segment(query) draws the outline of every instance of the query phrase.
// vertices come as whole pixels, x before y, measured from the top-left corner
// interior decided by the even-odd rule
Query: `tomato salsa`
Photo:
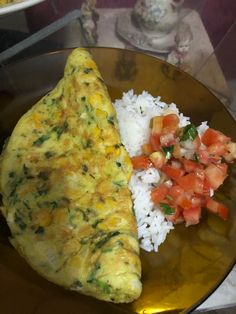
[[[223,204],[213,199],[214,191],[222,185],[227,176],[228,164],[232,162],[236,159],[236,143],[232,142],[231,138],[216,130],[209,127],[204,132],[200,134],[197,127],[191,123],[183,128],[179,127],[179,116],[173,113],[162,116],[157,116],[152,119],[150,124],[151,130],[148,143],[142,146],[142,155],[138,156],[132,157],[133,170],[149,169],[147,168],[154,167],[162,173],[160,182],[151,191],[151,200],[162,210],[165,215],[166,219],[175,223],[185,222],[186,226],[194,225],[199,223],[204,208],[217,215],[224,220],[228,219],[229,212],[228,208]]]

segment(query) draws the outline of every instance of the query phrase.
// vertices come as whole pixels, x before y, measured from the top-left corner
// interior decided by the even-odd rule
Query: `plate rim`
[[[234,122],[236,125],[236,121],[228,109],[218,97],[207,86],[197,78],[193,76],[189,73],[170,63],[165,60],[161,59],[160,57],[149,54],[148,51],[141,51],[125,48],[114,47],[104,46],[90,46],[82,45],[84,46],[79,46],[67,47],[60,49],[51,50],[40,53],[37,53],[11,60],[11,59],[7,60],[7,62],[2,64],[2,69],[9,66],[13,66],[18,63],[23,62],[27,60],[47,55],[54,55],[54,54],[58,55],[63,52],[69,51],[73,52],[72,51],[77,48],[82,48],[86,49],[90,52],[91,49],[100,49],[115,50],[127,52],[136,54],[145,55],[145,56],[161,62],[171,68],[186,76],[197,83],[209,93],[211,94],[224,110],[230,117]],[[22,0],[25,1],[35,1],[42,2],[46,0]]]
[[[78,48],[84,48],[91,52],[91,50],[96,49],[101,50],[99,49],[104,49],[116,51],[118,50],[135,54],[141,54],[163,63],[183,74],[202,86],[205,90],[211,94],[214,98],[221,106],[234,122],[235,126],[236,122],[235,120],[229,111],[219,98],[203,83],[188,73],[177,67],[160,58],[141,51],[131,50],[133,49],[111,47],[99,46],[100,47],[94,46],[82,46]],[[214,287],[207,292],[204,296],[191,306],[189,308],[181,309],[184,311],[180,313],[190,313],[199,307],[203,303],[217,290],[227,277],[230,273],[236,264],[236,253],[235,257],[230,264],[230,265],[222,277],[215,283]],[[42,56],[55,55],[59,55],[65,52],[69,52],[78,47],[68,47],[66,48],[58,49],[41,53],[31,55],[20,58],[16,60],[10,61],[1,68],[4,72],[4,68],[14,66],[19,63],[21,63],[31,59],[38,58]],[[23,0],[23,2],[34,2],[39,3],[45,0]]]

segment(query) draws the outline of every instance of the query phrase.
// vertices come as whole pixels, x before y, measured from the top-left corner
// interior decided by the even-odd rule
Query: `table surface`
[[[199,16],[196,11],[192,11],[184,17],[186,23],[190,23],[194,38],[189,54],[191,62],[191,74],[201,81],[215,92],[218,97],[227,105],[228,100],[229,90],[221,69],[214,55],[211,59],[211,62],[207,62],[207,67],[203,67],[209,57],[213,54],[214,50]],[[98,46],[114,47],[121,48],[126,48],[128,44],[116,36],[115,21],[117,14],[128,9],[98,9],[99,16],[98,27]],[[236,305],[236,265],[220,286],[196,311],[204,311]],[[77,19],[72,19],[67,25],[54,34],[54,42],[62,44],[61,47],[70,47],[83,45],[83,40],[81,36],[81,29],[80,24]],[[20,31],[25,33],[29,32],[25,19],[24,10],[13,15],[4,16],[0,18],[0,30],[8,29]],[[154,55],[165,60],[166,55],[154,53]]]

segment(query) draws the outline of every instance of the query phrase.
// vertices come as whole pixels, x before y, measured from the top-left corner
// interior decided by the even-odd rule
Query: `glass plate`
[[[158,253],[147,253],[141,250],[143,292],[140,298],[131,304],[123,305],[116,305],[99,301],[73,292],[67,291],[47,281],[34,272],[10,245],[7,238],[9,231],[3,218],[0,219],[0,276],[1,280],[0,293],[1,312],[5,314],[20,313],[28,314],[75,313],[172,313],[189,312],[203,301],[222,281],[235,263],[236,253],[236,165],[231,165],[230,174],[222,188],[215,195],[230,208],[230,218],[226,222],[211,214],[205,213],[199,225],[186,228],[182,225],[177,225],[160,248]],[[139,93],[145,90],[156,96],[160,95],[165,102],[174,102],[186,116],[190,116],[192,121],[197,124],[202,121],[208,120],[211,126],[224,132],[236,140],[236,126],[233,119],[220,102],[210,91],[192,77],[172,66],[156,58],[135,52],[109,48],[89,48],[98,65],[109,90],[112,100],[121,97],[123,92],[134,88],[135,93]],[[43,95],[55,86],[58,80],[62,77],[64,65],[70,49],[42,55],[11,64],[0,69],[0,126],[1,144],[10,133],[20,116]]]

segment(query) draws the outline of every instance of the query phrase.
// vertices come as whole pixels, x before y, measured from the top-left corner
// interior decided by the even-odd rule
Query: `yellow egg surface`
[[[141,269],[135,217],[132,210],[131,196],[128,185],[132,170],[131,162],[120,140],[116,116],[107,89],[94,61],[87,50],[79,48],[72,51],[67,61],[63,77],[57,86],[21,117],[4,149],[1,157],[0,188],[3,199],[3,212],[12,233],[11,242],[17,250],[37,272],[49,280],[64,287],[107,301],[118,302],[130,302],[139,297],[141,290]]]

